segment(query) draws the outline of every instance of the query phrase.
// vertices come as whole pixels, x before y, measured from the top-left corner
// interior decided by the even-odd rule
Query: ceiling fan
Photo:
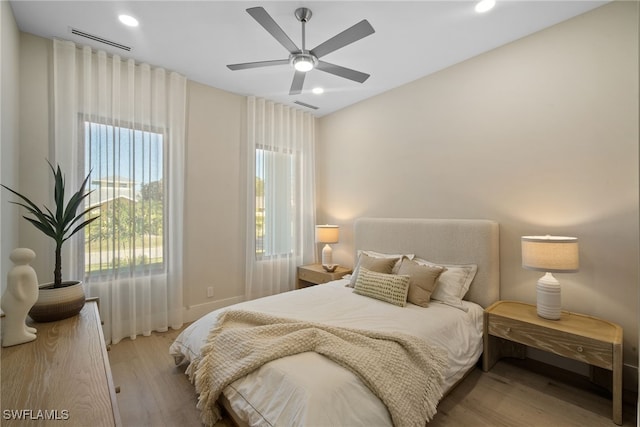
[[[316,69],[341,77],[362,83],[371,75],[326,62],[318,59],[328,54],[376,32],[367,20],[363,20],[310,50],[305,49],[305,24],[310,20],[312,13],[310,9],[302,7],[295,10],[295,15],[302,25],[302,45],[301,49],[292,41],[282,29],[262,7],[247,8],[247,12],[279,42],[289,53],[289,57],[285,59],[253,62],[227,65],[230,70],[240,70],[254,68],[289,64],[294,67],[295,72],[289,94],[296,95],[301,93],[307,72]]]

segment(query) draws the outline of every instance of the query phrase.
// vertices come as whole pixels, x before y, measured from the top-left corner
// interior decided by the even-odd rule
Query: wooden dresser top
[[[79,316],[48,323],[31,323],[37,330],[37,339],[31,342],[1,349],[0,375],[1,379],[1,413],[3,426],[43,425],[46,418],[62,420],[65,425],[113,426],[121,424],[100,320],[96,301],[86,303]],[[17,420],[18,415],[24,419]]]

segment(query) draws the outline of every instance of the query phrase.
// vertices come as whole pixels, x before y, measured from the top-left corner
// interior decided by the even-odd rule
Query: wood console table
[[[88,301],[78,316],[50,323],[31,323],[37,330],[37,339],[31,342],[1,349],[0,371],[1,383],[1,425],[6,426],[42,426],[54,422],[70,426],[120,426],[121,422],[98,309],[96,301]]]

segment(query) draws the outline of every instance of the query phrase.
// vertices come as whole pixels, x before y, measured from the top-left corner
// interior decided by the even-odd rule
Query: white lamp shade
[[[339,242],[339,226],[335,225],[317,225],[315,231],[315,238],[316,242],[321,243],[330,244]]]
[[[579,269],[579,260],[578,239],[574,237],[554,236],[523,236],[521,239],[522,257],[522,267],[532,270],[555,273],[566,273],[577,272]]]

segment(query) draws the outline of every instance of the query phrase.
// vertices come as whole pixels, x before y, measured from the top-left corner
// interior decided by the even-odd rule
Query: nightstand
[[[622,425],[622,353],[623,331],[620,326],[611,322],[590,316],[563,311],[559,320],[549,320],[537,316],[535,305],[509,301],[498,301],[484,311],[484,343],[483,370],[488,372],[500,357],[516,354],[524,355],[524,346],[532,347],[612,371],[613,420],[617,425]]]
[[[328,272],[324,270],[321,264],[309,264],[311,265],[299,266],[297,269],[297,287],[298,289],[325,283],[342,278],[345,274],[350,274],[353,270],[338,266],[334,272]]]

